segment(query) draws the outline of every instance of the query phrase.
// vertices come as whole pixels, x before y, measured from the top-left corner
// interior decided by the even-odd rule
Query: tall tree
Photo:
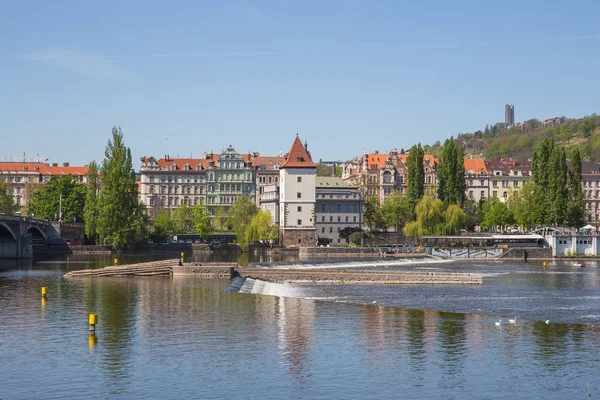
[[[482,221],[481,226],[485,228],[490,228],[501,227],[501,229],[514,222],[514,216],[506,204],[494,197],[490,197],[482,204]]]
[[[130,150],[124,143],[123,136],[120,128],[112,127],[112,139],[108,141],[105,151],[105,158],[102,162],[100,191],[98,197],[98,210],[97,233],[101,243],[110,244],[117,248],[125,247],[133,244],[137,238],[136,219],[140,214],[137,210],[140,206],[138,199],[138,188]]]
[[[519,190],[518,195],[513,197],[509,200],[510,208],[514,215],[515,222],[522,227],[526,228],[530,228],[536,225],[540,225],[544,223],[544,214],[545,194],[535,182],[528,182]]]
[[[84,208],[85,230],[86,235],[91,239],[95,239],[97,235],[98,207],[97,199],[98,193],[98,164],[93,160],[89,165],[87,176],[87,187],[85,204]]]
[[[407,194],[406,196],[411,207],[414,210],[418,202],[420,201],[424,194],[424,183],[425,179],[423,162],[424,156],[424,152],[420,142],[418,145],[414,145],[410,150],[407,159],[408,178],[407,189]]]
[[[413,214],[413,210],[407,199],[403,197],[400,191],[395,190],[388,196],[386,198],[381,208],[381,218],[385,226],[394,228],[397,232],[401,232],[406,223],[412,219]]]
[[[29,205],[29,216],[36,218],[50,220],[54,219],[69,222],[83,222],[84,218],[84,208],[86,192],[85,186],[78,184],[75,176],[71,175],[63,176],[52,176],[48,182],[43,188],[35,193]]]
[[[560,146],[555,146],[552,152],[549,165],[549,182],[547,194],[547,198],[550,205],[550,222],[557,224],[563,224],[567,222],[568,194],[568,190],[566,156],[564,149]]]
[[[246,231],[254,216],[258,211],[257,207],[250,197],[246,196],[239,196],[231,207],[228,214],[230,223],[236,236],[237,241],[243,251],[248,249],[250,243],[248,240],[249,238]]]
[[[459,233],[466,220],[466,216],[464,212],[461,208],[454,204],[446,206],[440,199],[424,195],[417,205],[416,210],[416,221],[407,224],[404,229],[405,236],[418,237],[424,235],[454,235]]]
[[[442,151],[442,155],[437,167],[438,190],[437,194],[440,199],[447,204],[456,204],[460,206],[464,205],[466,198],[466,189],[464,163],[464,151],[462,147],[457,146],[453,137],[445,141]]]
[[[225,232],[230,229],[230,225],[229,216],[224,207],[216,207],[214,216],[212,219],[212,225],[215,232]]]
[[[172,218],[174,224],[175,232],[179,234],[191,233],[194,232],[193,210],[184,203],[183,203],[173,211]]]
[[[4,180],[0,180],[0,214],[13,214],[16,208],[12,194],[11,188],[6,184]]]
[[[246,243],[252,243],[258,241],[270,241],[278,238],[278,228],[273,224],[270,212],[266,211],[258,210],[256,214],[252,218],[251,222],[246,229]]]
[[[582,168],[581,155],[578,147],[575,147],[572,154],[571,161],[571,168],[569,172],[569,197],[570,199],[567,212],[567,221],[569,226],[578,228],[584,225],[585,221],[585,213],[583,197],[582,182]]]
[[[203,238],[207,237],[211,230],[211,224],[210,217],[206,208],[202,200],[202,198],[193,208],[193,217],[194,231],[198,234]]]
[[[158,243],[166,241],[174,232],[174,225],[172,220],[167,210],[163,208],[159,212],[156,216],[154,220],[154,224],[153,231],[151,237]]]
[[[363,213],[364,223],[371,231],[375,227],[380,225],[381,218],[381,214],[380,209],[377,202],[377,198],[374,196],[367,196],[364,201],[363,206]]]

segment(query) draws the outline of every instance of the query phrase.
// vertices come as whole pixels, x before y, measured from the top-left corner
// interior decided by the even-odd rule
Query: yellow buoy
[[[118,263],[118,258],[114,258],[114,265],[117,265]]]
[[[41,292],[42,298],[46,298],[47,292],[47,287],[41,287]]]
[[[547,264],[544,260],[543,264],[543,268],[546,268]]]
[[[95,332],[95,326],[98,322],[98,314],[89,314],[89,328],[90,334],[94,334],[92,333]]]
[[[184,262],[184,252],[181,252],[181,264],[185,263]]]

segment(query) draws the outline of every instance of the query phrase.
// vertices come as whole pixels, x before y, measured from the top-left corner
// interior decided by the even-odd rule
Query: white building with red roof
[[[313,161],[306,145],[302,144],[297,135],[289,151],[285,156],[283,163],[279,166],[280,178],[279,206],[280,244],[286,247],[292,246],[303,247],[315,246],[316,242],[315,209],[316,199],[315,193],[316,183],[316,165]]]

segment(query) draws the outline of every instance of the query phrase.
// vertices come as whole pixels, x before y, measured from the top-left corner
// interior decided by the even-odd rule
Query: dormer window
[[[24,166],[23,169],[24,171],[28,171],[28,166]]]
[[[176,164],[177,163],[172,163],[171,168],[171,170],[176,170],[177,169]]]
[[[190,169],[190,167],[188,163],[185,163],[184,165],[184,169],[185,171],[189,171]]]
[[[304,162],[304,159],[301,157],[297,157],[296,161],[300,163]]]
[[[201,164],[198,163],[196,166],[196,170],[199,171],[201,170]]]

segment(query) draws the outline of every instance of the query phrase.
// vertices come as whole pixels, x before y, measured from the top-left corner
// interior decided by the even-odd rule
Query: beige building
[[[514,161],[510,160],[494,159],[485,163],[489,173],[489,196],[498,198],[500,201],[505,202],[523,187],[523,185],[531,179],[530,166],[530,161]]]

